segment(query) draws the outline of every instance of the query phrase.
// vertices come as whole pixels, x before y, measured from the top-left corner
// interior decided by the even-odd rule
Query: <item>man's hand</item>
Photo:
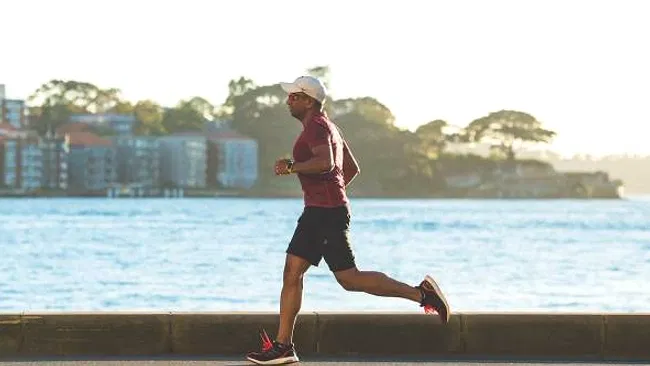
[[[344,179],[346,188],[351,182],[360,172],[359,165],[350,148],[344,139],[343,160],[343,165]]]
[[[288,168],[289,167],[290,159],[280,159],[276,161],[274,169],[275,169],[275,174],[278,175],[286,175],[291,174],[291,173]]]

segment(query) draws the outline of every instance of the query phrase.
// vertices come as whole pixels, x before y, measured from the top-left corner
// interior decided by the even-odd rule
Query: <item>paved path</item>
[[[233,358],[216,358],[212,359],[132,359],[128,360],[114,359],[70,360],[36,360],[0,361],[1,366],[85,366],[134,366],[138,365],[157,366],[169,365],[174,366],[249,366],[253,364],[245,360]],[[384,366],[393,365],[425,365],[448,366],[499,366],[503,365],[540,366],[551,366],[555,365],[568,366],[584,366],[613,365],[606,363],[590,363],[582,362],[578,363],[550,362],[529,362],[519,361],[513,362],[479,361],[466,362],[456,361],[441,361],[429,362],[422,360],[376,359],[349,359],[306,359],[295,365],[300,366],[304,365],[308,366],[359,365],[368,365],[372,364]],[[640,365],[643,363],[630,363],[630,365]],[[615,363],[615,365],[626,365],[623,363]]]

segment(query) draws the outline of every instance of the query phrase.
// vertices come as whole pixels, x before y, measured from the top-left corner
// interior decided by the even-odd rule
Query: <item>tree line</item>
[[[542,122],[526,112],[511,110],[495,111],[471,121],[463,128],[452,130],[447,122],[439,119],[424,123],[414,131],[398,128],[391,110],[375,98],[369,96],[350,99],[328,99],[325,104],[326,111],[340,127],[358,159],[363,172],[351,187],[352,192],[364,195],[401,196],[434,196],[446,190],[445,176],[468,171],[488,171],[497,164],[516,161],[516,149],[523,144],[548,143],[556,136],[555,132],[543,128]],[[103,89],[88,82],[52,80],[39,87],[27,100],[31,128],[43,135],[68,122],[71,115],[78,113],[104,113],[133,114],[137,120],[133,130],[136,135],[158,136],[182,132],[203,131],[206,120],[229,120],[232,129],[257,140],[259,149],[259,179],[256,191],[271,193],[295,192],[298,186],[296,180],[278,179],[271,170],[276,157],[289,156],[294,141],[301,128],[300,123],[290,116],[285,105],[286,95],[279,85],[257,85],[252,79],[241,77],[230,81],[228,97],[220,106],[198,96],[179,101],[174,107],[164,107],[152,100],[140,100],[134,103],[123,99],[118,88]],[[491,156],[483,157],[473,154],[454,154],[446,150],[449,144],[488,143],[491,147]],[[328,83],[330,71],[325,65],[306,70]],[[105,130],[97,130],[99,134],[111,134]]]

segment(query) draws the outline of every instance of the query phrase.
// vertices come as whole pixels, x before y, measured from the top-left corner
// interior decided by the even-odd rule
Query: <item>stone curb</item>
[[[624,361],[650,361],[650,314],[566,313],[455,313],[448,324],[443,325],[436,316],[414,313],[365,312],[361,313],[333,312],[299,313],[293,340],[300,356],[336,357],[340,356],[383,357],[422,357],[432,359],[464,359]],[[264,327],[272,338],[277,331],[278,315],[270,312],[134,313],[113,312],[63,313],[0,313],[0,358],[69,357],[107,357],[184,355],[191,356],[243,356],[247,351],[259,349],[258,330]]]

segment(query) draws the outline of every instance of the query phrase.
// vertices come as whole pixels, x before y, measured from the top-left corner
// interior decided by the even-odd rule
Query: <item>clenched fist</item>
[[[275,174],[278,175],[287,175],[292,173],[291,169],[293,165],[293,161],[290,159],[280,159],[276,161],[274,169],[275,169]]]

